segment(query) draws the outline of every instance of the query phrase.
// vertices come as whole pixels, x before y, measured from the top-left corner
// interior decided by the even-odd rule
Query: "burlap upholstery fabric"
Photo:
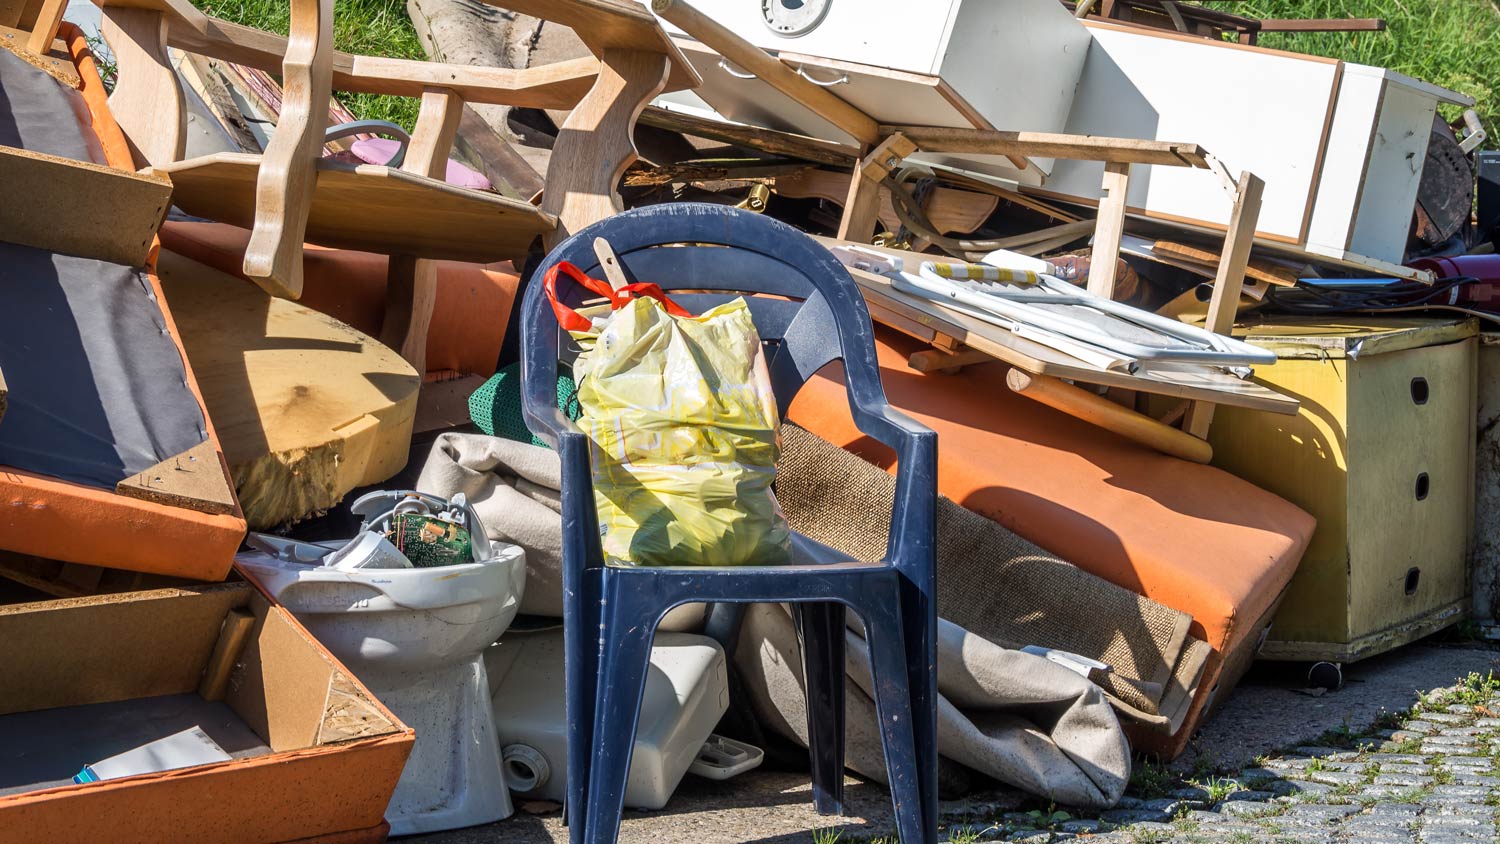
[[[1180,727],[1210,648],[1186,634],[1192,618],[1090,574],[1031,544],[999,524],[941,497],[938,506],[938,609],[940,617],[1005,648],[1039,645],[1092,657],[1113,667],[1111,672],[1093,672],[1092,677],[1107,693],[1122,715],[1170,733]],[[777,497],[793,529],[861,561],[879,560],[885,555],[895,488],[894,478],[887,472],[789,422],[782,427],[783,453],[778,469]]]

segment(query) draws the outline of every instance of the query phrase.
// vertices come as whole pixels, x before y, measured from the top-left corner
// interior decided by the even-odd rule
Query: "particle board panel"
[[[0,147],[0,183],[8,198],[0,204],[0,239],[34,248],[137,267],[144,265],[156,232],[167,211],[173,187],[171,181],[163,174],[136,174],[102,165],[9,147]]]
[[[336,248],[486,263],[523,256],[536,237],[556,229],[557,219],[530,204],[491,193],[457,188],[437,180],[378,165],[349,165],[325,160],[319,161],[316,186],[305,236],[307,241]],[[259,156],[239,153],[221,153],[172,164],[149,172],[169,175],[174,186],[172,202],[188,214],[245,227],[253,225]]]

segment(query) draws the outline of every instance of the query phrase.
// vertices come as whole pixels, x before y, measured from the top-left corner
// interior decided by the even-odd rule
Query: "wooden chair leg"
[[[420,375],[425,373],[425,350],[428,332],[436,298],[437,262],[406,255],[392,255],[389,262],[386,302],[380,338],[383,344],[397,351]],[[402,165],[402,170],[437,179],[445,178],[448,159],[462,116],[464,103],[456,92],[441,88],[424,89],[418,119]]]
[[[1105,166],[1102,185],[1103,195],[1098,207],[1097,225],[1094,236],[1087,290],[1091,293],[1106,298],[1114,299],[1118,261],[1125,220],[1130,165],[1126,163],[1107,162]]]
[[[560,130],[551,155],[541,209],[559,217],[559,231],[544,239],[548,248],[585,226],[619,212],[623,207],[617,188],[626,168],[638,158],[632,135],[635,122],[648,103],[665,87],[671,63],[665,54],[632,50],[604,49],[599,76],[589,92],[570,113]]]
[[[1237,183],[1236,196],[1208,310],[1205,328],[1217,334],[1229,335],[1233,329],[1260,210],[1264,182],[1252,173],[1242,172]],[[1189,409],[1183,426],[1186,431],[1200,438],[1206,438],[1212,421],[1215,405],[1205,401],[1195,401]]]
[[[168,28],[166,16],[160,12],[146,9],[109,6],[103,10],[101,32],[115,57],[117,70],[115,87],[109,98],[110,107],[126,139],[137,167],[162,167],[181,159],[185,152],[184,93],[168,57],[166,43]]]
[[[280,119],[261,160],[257,180],[255,218],[242,272],[272,294],[297,299],[303,287],[302,247],[317,177],[316,166],[321,154],[331,88],[332,58],[333,0],[292,0],[290,33],[283,63],[283,103]]]
[[[27,48],[31,53],[44,54],[49,52],[60,28],[61,22],[68,0],[44,0],[36,19],[27,43]]]

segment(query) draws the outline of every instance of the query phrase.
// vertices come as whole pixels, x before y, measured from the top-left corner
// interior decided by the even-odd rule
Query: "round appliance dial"
[[[797,37],[805,34],[818,26],[826,15],[832,0],[761,0],[763,21],[772,32],[785,37]]]

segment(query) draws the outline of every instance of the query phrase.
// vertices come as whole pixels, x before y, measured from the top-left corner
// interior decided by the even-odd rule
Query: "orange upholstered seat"
[[[1170,743],[1154,748],[1174,755],[1181,749],[1222,674],[1227,655],[1246,654],[1295,570],[1315,525],[1311,516],[1285,500],[1215,468],[1163,455],[1009,391],[1005,382],[1007,366],[998,362],[968,367],[957,375],[922,375],[906,367],[906,358],[922,344],[882,327],[876,333],[884,384],[891,403],[939,433],[939,488],[943,494],[1096,575],[1194,617],[1193,633],[1214,648],[1190,718]],[[791,420],[887,469],[895,455],[856,431],[835,366],[809,381],[790,409]]]

